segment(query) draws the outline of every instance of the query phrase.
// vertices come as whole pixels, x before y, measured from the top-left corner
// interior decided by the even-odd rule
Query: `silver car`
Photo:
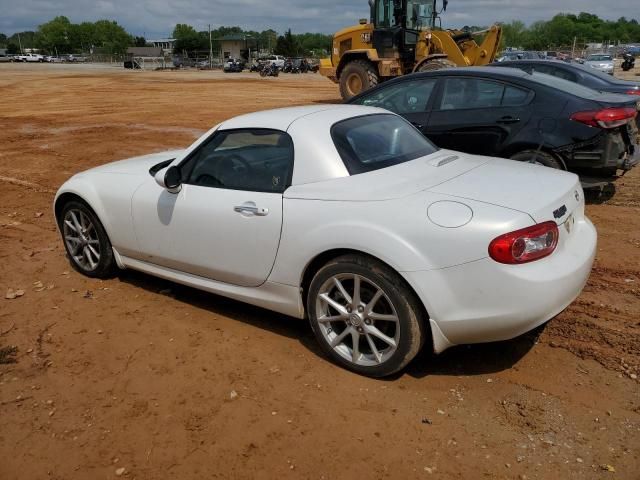
[[[591,54],[593,55],[588,55],[584,62],[584,64],[590,67],[612,76],[614,72],[614,60],[612,55],[606,54]]]

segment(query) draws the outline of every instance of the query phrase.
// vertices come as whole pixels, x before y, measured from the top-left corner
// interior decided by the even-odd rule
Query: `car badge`
[[[579,203],[580,199],[580,195],[578,191],[576,191],[578,190],[574,191],[574,196],[577,202],[578,201]]]
[[[553,212],[554,218],[559,219],[563,217],[566,213],[567,212],[567,208],[566,205],[562,205],[562,206]]]

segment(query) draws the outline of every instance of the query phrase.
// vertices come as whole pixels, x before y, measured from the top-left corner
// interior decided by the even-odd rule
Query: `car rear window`
[[[435,152],[439,149],[429,141],[414,127],[410,123],[398,116],[390,114],[374,114],[351,118],[334,124],[331,130],[332,139],[347,169],[351,175],[372,171],[406,162]]]
[[[532,80],[543,85],[558,89],[564,92],[584,99],[593,100],[597,100],[601,93],[588,87],[563,79],[550,75],[534,71],[530,76]]]
[[[610,55],[591,55],[587,57],[587,61],[612,61],[612,56]]]

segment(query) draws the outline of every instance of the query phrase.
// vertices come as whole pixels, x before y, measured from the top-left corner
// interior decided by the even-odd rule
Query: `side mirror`
[[[182,175],[179,167],[174,165],[158,171],[155,175],[155,180],[157,184],[164,188],[171,193],[177,194],[181,189],[182,179]]]

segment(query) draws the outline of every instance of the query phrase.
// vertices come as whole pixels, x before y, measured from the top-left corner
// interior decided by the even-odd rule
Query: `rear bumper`
[[[625,172],[636,166],[640,161],[640,146],[636,128],[630,127],[627,132],[614,131],[604,133],[595,138],[593,142],[556,150],[563,158],[569,170],[585,173],[590,176],[608,176],[615,175],[619,169]]]
[[[431,271],[403,272],[404,276],[421,298],[430,316],[434,340],[434,350],[438,353],[453,345],[499,341],[514,338],[535,328],[551,319],[567,307],[581,292],[588,278],[595,256],[597,240],[596,230],[590,221],[583,217],[575,222],[570,234],[560,225],[561,241],[555,252],[547,258],[524,265],[502,265],[488,258],[455,267]]]

